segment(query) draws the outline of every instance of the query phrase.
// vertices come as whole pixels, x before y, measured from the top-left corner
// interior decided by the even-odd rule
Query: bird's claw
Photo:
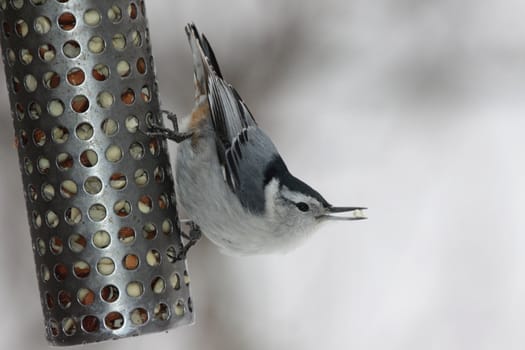
[[[183,141],[192,137],[194,133],[192,132],[178,132],[160,126],[154,125],[153,124],[149,131],[145,132],[148,136],[160,136],[174,141],[177,143],[179,143]]]
[[[167,118],[172,122],[174,131],[178,132],[178,126],[177,115],[174,113],[167,110],[160,110],[161,116],[166,115]]]
[[[190,230],[188,234],[181,231],[181,235],[189,241],[185,244],[181,244],[181,248],[175,259],[175,261],[185,260],[188,252],[190,248],[198,242],[202,235],[200,228],[193,222],[189,222]]]
[[[151,126],[148,131],[142,132],[149,136],[160,136],[175,141],[177,144],[193,136],[193,132],[179,132],[178,124],[176,114],[165,110],[160,111],[161,116],[166,115],[168,119],[172,122],[173,126],[173,130],[166,128],[154,121],[151,122]]]

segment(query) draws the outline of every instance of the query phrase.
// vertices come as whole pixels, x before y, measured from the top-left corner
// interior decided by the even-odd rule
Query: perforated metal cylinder
[[[142,132],[160,112],[144,3],[122,0],[0,0],[1,44],[29,219],[35,260],[48,340],[54,345],[70,345],[167,330],[193,321],[192,303],[189,292],[189,279],[184,260],[173,263],[181,243],[169,157],[165,140],[147,136]]]

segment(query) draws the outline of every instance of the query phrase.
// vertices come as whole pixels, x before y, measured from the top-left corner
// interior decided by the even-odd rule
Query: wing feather
[[[196,72],[196,77],[206,79],[204,83],[208,99],[212,123],[215,133],[218,158],[221,164],[226,182],[232,191],[237,195],[244,207],[255,213],[262,213],[264,209],[264,176],[267,152],[276,152],[275,147],[269,138],[259,129],[253,116],[237,91],[223,79],[216,57],[210,44],[204,35],[200,35],[194,24],[189,24],[186,28],[193,51],[197,49],[201,60],[200,64],[194,64]],[[204,71],[197,72],[198,68]],[[192,43],[197,45],[196,49]]]

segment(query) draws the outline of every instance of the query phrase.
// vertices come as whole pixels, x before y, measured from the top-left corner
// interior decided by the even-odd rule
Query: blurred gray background
[[[148,1],[147,9],[163,107],[185,115],[191,109],[193,92],[191,59],[183,28],[187,21],[194,20],[211,40],[226,78],[239,90],[261,126],[271,135],[292,171],[323,193],[335,205],[368,205],[369,221],[326,225],[301,247],[285,255],[238,258],[222,255],[205,239],[190,251],[189,262],[197,324],[162,334],[86,346],[95,349],[165,348],[181,349],[523,349],[525,345],[525,225],[524,138],[525,124],[525,2],[516,0],[385,0],[307,1],[246,0],[194,1]],[[3,302],[0,323],[0,348],[46,349],[26,214],[5,84],[0,86],[1,135],[0,220],[3,232],[0,247],[0,298]]]

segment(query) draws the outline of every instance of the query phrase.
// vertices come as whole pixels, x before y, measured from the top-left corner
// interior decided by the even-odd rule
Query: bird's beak
[[[361,220],[367,218],[362,211],[368,209],[365,207],[328,207],[327,210],[327,214],[322,215],[319,219],[328,220],[336,220],[340,221],[349,220]],[[347,213],[351,213],[351,216],[344,216],[332,215],[330,214]]]

